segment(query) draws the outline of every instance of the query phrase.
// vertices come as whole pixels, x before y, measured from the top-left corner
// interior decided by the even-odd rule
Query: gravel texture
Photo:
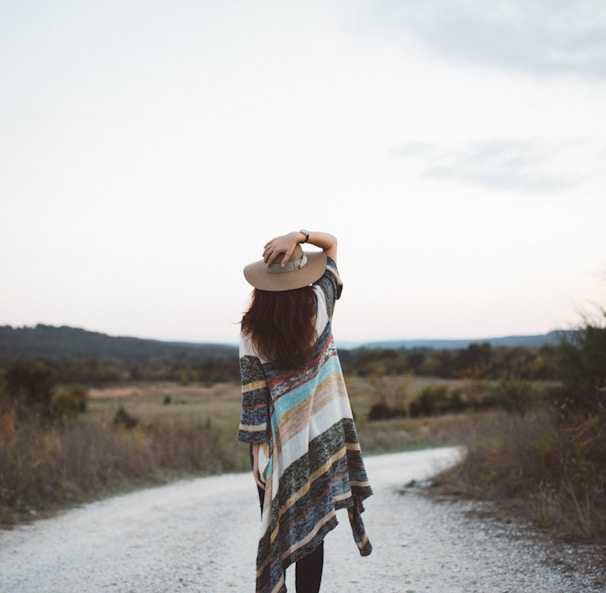
[[[233,474],[187,481],[124,495],[92,504],[0,534],[0,593],[245,593],[254,591],[254,565],[259,523],[258,503],[251,475]],[[603,551],[591,546],[553,544],[512,523],[480,518],[472,512],[478,504],[469,502],[433,502],[416,488],[401,489],[412,480],[422,481],[456,458],[457,449],[436,449],[416,452],[366,457],[368,471],[375,493],[366,503],[365,523],[374,548],[373,555],[361,559],[354,544],[345,511],[339,511],[340,526],[326,537],[323,593],[570,593],[605,593],[606,585]],[[287,575],[288,590],[294,593],[292,568]]]

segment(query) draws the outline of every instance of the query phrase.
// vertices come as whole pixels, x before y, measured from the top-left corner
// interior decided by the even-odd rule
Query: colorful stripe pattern
[[[288,566],[312,552],[337,524],[336,510],[346,508],[356,544],[362,556],[370,554],[372,549],[362,522],[363,500],[372,494],[365,469],[341,367],[332,336],[330,318],[341,287],[335,263],[329,258],[327,271],[315,286],[318,305],[317,328],[319,337],[306,360],[297,369],[283,369],[257,358],[247,337],[242,337],[240,351],[243,400],[238,440],[248,443],[263,443],[267,451],[266,488],[257,561],[257,593],[285,593],[284,572]]]

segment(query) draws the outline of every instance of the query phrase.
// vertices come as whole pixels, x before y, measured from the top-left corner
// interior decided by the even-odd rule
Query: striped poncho
[[[335,262],[329,257],[326,272],[314,285],[317,306],[316,327],[318,339],[298,368],[280,368],[260,359],[247,336],[241,335],[240,360],[242,383],[242,408],[238,439],[244,443],[262,443],[260,467],[266,486],[257,559],[256,593],[285,593],[284,572],[288,566],[308,555],[322,542],[325,535],[337,525],[336,511],[346,507],[354,538],[361,554],[366,557],[372,550],[362,522],[363,500],[372,494],[365,470],[345,383],[331,331],[331,322],[335,301],[340,296],[341,284]]]

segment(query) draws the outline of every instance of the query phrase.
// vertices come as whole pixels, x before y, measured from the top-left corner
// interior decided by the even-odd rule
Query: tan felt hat
[[[301,246],[297,245],[285,267],[281,267],[281,259],[280,255],[270,266],[266,265],[263,259],[252,263],[246,266],[243,271],[246,281],[257,289],[268,291],[283,291],[297,289],[310,285],[321,277],[326,269],[327,257],[324,252],[303,252]]]

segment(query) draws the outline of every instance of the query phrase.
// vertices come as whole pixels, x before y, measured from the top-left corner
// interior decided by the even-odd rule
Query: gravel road
[[[254,591],[254,565],[259,522],[256,494],[250,474],[233,474],[186,481],[108,499],[9,531],[0,532],[0,593],[245,593]],[[345,512],[339,516],[341,525],[326,538],[323,593],[598,593],[606,592],[604,559],[595,548],[569,545],[553,546],[511,523],[476,518],[470,512],[476,507],[470,502],[434,503],[415,489],[398,492],[410,480],[424,480],[457,456],[456,449],[435,449],[426,451],[366,457],[368,471],[375,493],[366,503],[365,523],[374,548],[372,556],[361,559],[354,544]],[[287,576],[288,590],[294,593],[293,570]]]

